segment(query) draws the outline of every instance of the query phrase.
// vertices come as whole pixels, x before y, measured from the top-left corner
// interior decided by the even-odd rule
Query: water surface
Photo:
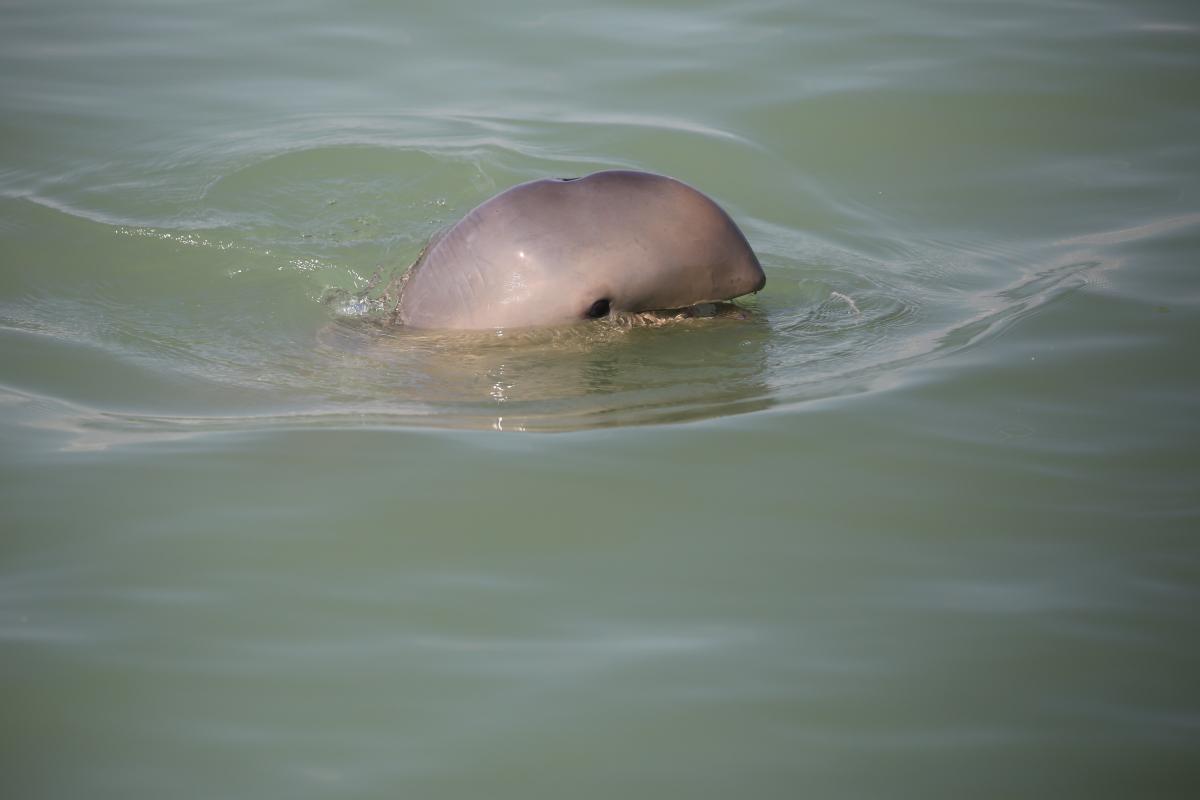
[[[1187,2],[774,3],[451,3],[424,10],[380,2],[13,2],[0,7],[0,689],[0,774],[7,794],[24,797],[533,797],[1194,796],[1200,786],[1200,531],[1196,343],[1200,338],[1200,14]],[[413,261],[429,237],[496,192],[522,181],[616,167],[673,174],[716,198],[745,230],[769,277],[741,318],[458,335],[388,329],[371,318],[386,281]]]

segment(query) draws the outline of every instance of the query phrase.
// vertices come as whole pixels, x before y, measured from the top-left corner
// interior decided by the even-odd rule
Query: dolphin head
[[[518,185],[477,206],[441,237],[432,242],[407,276],[396,310],[399,321],[413,327],[475,329],[560,325],[604,317],[614,312],[638,312],[677,308],[730,299],[760,290],[766,282],[762,267],[739,228],[714,201],[686,184],[664,176],[613,169],[576,179],[544,179]]]

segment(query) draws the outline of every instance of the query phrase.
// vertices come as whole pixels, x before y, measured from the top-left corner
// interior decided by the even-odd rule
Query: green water
[[[543,3],[223,2],[6,0],[0,10],[0,793],[9,798],[1195,797],[1200,791],[1200,161],[1200,9],[1187,2],[936,2]],[[744,303],[749,318],[460,336],[385,329],[359,314],[433,234],[497,191],[525,180],[615,167],[675,175],[714,196],[742,226],[768,272],[767,289]]]

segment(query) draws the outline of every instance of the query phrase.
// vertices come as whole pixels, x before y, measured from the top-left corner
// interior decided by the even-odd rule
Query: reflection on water
[[[424,404],[437,410],[433,424],[449,426],[474,425],[491,417],[495,427],[510,430],[557,430],[702,418],[740,408],[765,407],[773,402],[766,383],[766,345],[771,330],[766,320],[751,315],[746,319],[710,318],[678,319],[654,325],[624,323],[618,319],[555,329],[483,332],[439,332],[417,331],[365,322],[337,321],[326,328],[321,336],[320,364],[345,392]]]

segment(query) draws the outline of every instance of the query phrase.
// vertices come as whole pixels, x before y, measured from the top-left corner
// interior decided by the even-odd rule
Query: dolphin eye
[[[586,317],[594,319],[601,318],[607,316],[610,312],[610,300],[605,297],[594,302],[586,312]]]
[[[581,179],[578,177],[567,177],[565,178],[557,178],[561,182],[568,182],[575,181]]]

